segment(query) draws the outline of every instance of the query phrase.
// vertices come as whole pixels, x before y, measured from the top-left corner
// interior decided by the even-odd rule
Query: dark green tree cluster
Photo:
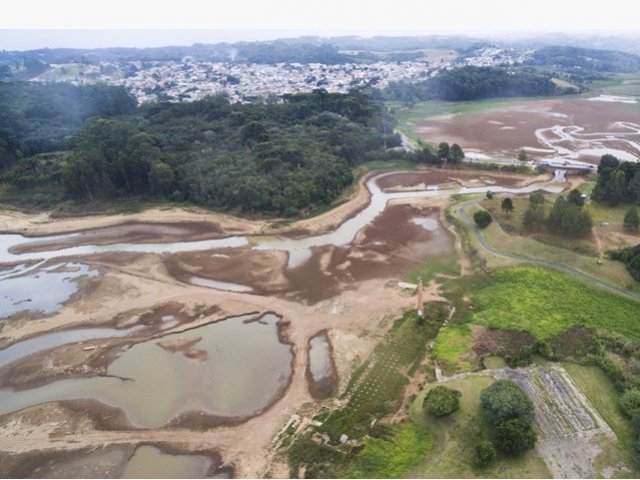
[[[71,145],[74,136],[82,127],[84,121],[91,116],[113,116],[131,113],[135,110],[136,102],[123,88],[103,85],[77,86],[62,83],[54,84],[43,84],[19,82],[0,82],[0,168],[8,167],[20,159],[43,153],[68,149]]]
[[[623,248],[611,251],[609,253],[610,258],[624,263],[628,271],[635,280],[640,281],[640,244],[636,245],[637,246]]]
[[[606,203],[610,206],[615,206],[624,202],[640,204],[640,164],[629,162],[621,162],[613,155],[607,154],[602,156],[598,168],[598,180],[592,194],[593,199],[597,201]]]
[[[637,232],[640,228],[640,217],[637,207],[633,206],[627,212],[624,217],[623,222],[623,227],[627,230],[631,232]]]
[[[258,212],[293,215],[314,205],[324,205],[335,199],[353,180],[351,168],[376,153],[401,142],[393,132],[394,122],[382,103],[363,93],[355,91],[348,94],[330,94],[322,89],[311,93],[285,96],[282,103],[231,104],[221,96],[190,103],[164,103],[144,105],[134,114],[116,119],[93,119],[87,122],[75,145],[72,157],[64,171],[64,183],[68,192],[77,198],[109,198],[120,195],[152,194],[222,209],[237,208],[244,212]]]
[[[593,221],[590,214],[574,203],[566,199],[561,195],[556,200],[546,220],[546,224],[551,232],[568,236],[586,236],[591,232],[593,225]]]
[[[462,392],[439,385],[429,391],[425,398],[423,406],[424,410],[429,414],[438,417],[446,417],[459,409],[459,399]]]
[[[531,425],[534,417],[534,409],[533,404],[524,391],[514,382],[510,380],[499,380],[483,391],[480,397],[482,407],[487,418],[494,428],[496,447],[506,455],[517,456],[534,447],[536,440],[536,434]]]
[[[537,229],[544,226],[545,220],[544,196],[540,192],[535,192],[530,195],[528,208],[524,213],[522,219],[524,227],[529,230]]]
[[[561,93],[549,75],[539,73],[526,69],[511,69],[492,67],[465,66],[440,72],[438,75],[423,82],[414,83],[400,82],[390,84],[385,91],[385,96],[389,99],[398,101],[409,102],[437,99],[451,101],[463,101],[497,97],[532,96],[549,96]]]
[[[462,149],[459,145],[455,143],[450,146],[447,142],[442,142],[438,145],[437,158],[439,159],[440,163],[445,162],[453,163],[455,164],[461,162],[465,157],[464,151]]]
[[[478,227],[482,229],[487,227],[492,221],[492,216],[488,211],[484,210],[480,210],[475,212],[473,216],[475,222]]]

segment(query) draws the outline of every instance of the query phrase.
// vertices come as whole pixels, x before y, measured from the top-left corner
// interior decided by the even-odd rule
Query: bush
[[[622,411],[627,417],[631,419],[640,417],[640,389],[636,388],[631,388],[633,389],[628,390],[620,397],[619,402],[620,407]]]
[[[481,467],[485,467],[491,464],[495,460],[496,456],[496,451],[494,445],[489,441],[485,439],[480,441],[475,447],[475,461],[477,465]]]
[[[499,380],[483,391],[480,397],[481,401],[481,405],[489,420],[494,425],[498,425],[512,419],[518,419],[529,425],[533,419],[533,412],[534,408],[532,402],[521,388],[514,382],[510,380]]]
[[[626,213],[624,219],[623,224],[625,229],[629,231],[636,232],[640,229],[640,217],[635,206],[634,206]]]
[[[486,228],[492,221],[492,217],[488,212],[484,210],[480,210],[480,211],[475,212],[473,217],[476,224],[479,228]]]
[[[437,386],[429,391],[424,401],[423,407],[427,413],[439,417],[447,416],[459,409],[459,397],[462,395],[459,391],[442,386]]]
[[[504,453],[511,456],[517,456],[534,447],[537,439],[537,435],[528,422],[520,418],[515,418],[499,423],[496,428],[496,442],[499,449]]]

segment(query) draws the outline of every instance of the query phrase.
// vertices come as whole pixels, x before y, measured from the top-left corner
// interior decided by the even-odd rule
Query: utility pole
[[[423,285],[422,276],[418,277],[418,286],[417,307],[417,311],[418,315],[422,320],[424,317],[424,312],[423,308],[424,304],[424,289]]]

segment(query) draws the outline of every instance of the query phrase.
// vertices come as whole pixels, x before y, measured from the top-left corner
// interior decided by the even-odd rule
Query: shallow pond
[[[173,334],[134,345],[123,353],[107,368],[110,376],[61,380],[36,388],[22,391],[0,390],[0,414],[15,411],[28,406],[55,400],[91,398],[124,410],[132,424],[143,427],[160,427],[181,413],[198,412],[224,417],[248,417],[258,414],[282,395],[288,384],[292,373],[292,347],[281,342],[278,333],[278,316],[267,314],[261,317],[249,316],[235,317],[177,334]],[[188,358],[183,351],[160,347],[159,342],[189,342],[189,348],[200,354],[194,358]]]
[[[0,318],[6,318],[21,313],[35,313],[46,315],[54,313],[61,309],[63,305],[79,288],[78,279],[97,277],[100,273],[95,269],[82,263],[61,263],[56,265],[30,267],[23,265],[19,265],[8,271],[3,271],[0,280]]]
[[[207,456],[201,455],[180,455],[166,454],[159,449],[148,445],[144,445],[137,448],[135,452],[126,465],[121,478],[204,478],[213,464],[213,460]]]

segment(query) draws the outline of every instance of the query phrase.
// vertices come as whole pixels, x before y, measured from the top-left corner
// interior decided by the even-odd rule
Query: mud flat
[[[309,340],[307,377],[310,391],[313,397],[320,400],[325,399],[331,396],[335,393],[338,382],[335,364],[333,357],[333,349],[327,331],[321,331]]]
[[[162,341],[195,339],[192,346],[207,353],[207,358],[193,359],[179,351],[172,352],[158,345],[156,340],[139,343],[124,351],[109,367],[107,376],[84,379],[61,380],[32,389],[17,391],[6,389],[0,390],[0,413],[9,413],[29,406],[52,401],[91,398],[125,411],[132,425],[149,428],[163,426],[180,416],[189,416],[196,412],[202,412],[211,417],[238,420],[254,416],[265,410],[285,392],[291,376],[293,356],[291,346],[282,341],[278,316],[267,314],[262,317],[243,316],[228,319],[181,333],[162,336]]]
[[[60,452],[35,452],[9,457],[0,455],[0,475],[5,478],[212,478],[231,478],[233,471],[230,467],[222,466],[217,452],[207,451],[199,451],[191,452],[174,444],[145,444],[137,446],[130,444],[114,444],[100,447],[78,449]]]
[[[594,99],[578,98],[529,101],[525,102],[517,101],[496,109],[477,112],[429,117],[416,127],[416,134],[425,139],[437,138],[459,144],[473,155],[499,159],[515,159],[520,149],[525,149],[532,159],[560,157],[596,162],[601,155],[608,152],[630,161],[635,161],[640,158],[637,103],[628,101],[623,102],[617,97],[598,97]],[[547,138],[543,138],[539,131],[544,133]]]

